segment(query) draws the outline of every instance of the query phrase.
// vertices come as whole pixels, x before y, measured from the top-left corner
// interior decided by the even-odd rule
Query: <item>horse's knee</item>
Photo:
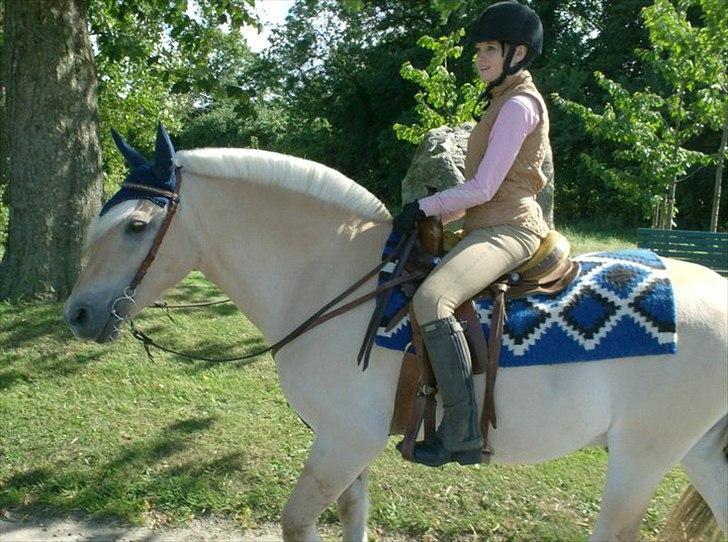
[[[301,516],[291,507],[289,503],[284,509],[281,518],[281,524],[283,540],[287,542],[312,541],[319,541],[321,539],[317,532],[314,524],[306,523],[302,522]]]
[[[368,496],[367,469],[358,476],[340,496],[337,500],[339,508],[339,513],[343,521],[358,521],[367,514]]]

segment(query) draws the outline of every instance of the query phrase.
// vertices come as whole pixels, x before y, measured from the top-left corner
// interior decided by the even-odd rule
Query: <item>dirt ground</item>
[[[255,529],[244,531],[233,520],[213,519],[196,520],[184,528],[153,529],[126,524],[117,520],[88,518],[78,514],[58,514],[48,510],[35,510],[31,512],[25,511],[4,511],[0,519],[0,542],[85,542],[89,541],[100,542],[194,542],[202,541],[217,542],[264,542],[281,540],[281,531],[279,525],[273,524],[260,526]]]
[[[30,510],[0,510],[0,542],[182,542],[276,542],[282,540],[280,525],[273,523],[260,525],[253,529],[244,530],[231,519],[213,518],[198,519],[181,528],[149,528],[128,524],[118,520],[90,518],[78,513],[62,513],[49,509],[34,509]],[[382,542],[413,542],[418,539],[399,535],[377,533],[370,531],[370,539]],[[326,540],[341,540],[341,532],[339,528],[326,526],[318,530]]]

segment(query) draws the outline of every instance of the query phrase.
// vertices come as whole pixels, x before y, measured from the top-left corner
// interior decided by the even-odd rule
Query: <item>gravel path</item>
[[[194,520],[187,527],[170,529],[153,529],[126,524],[118,520],[86,518],[78,514],[68,514],[60,515],[44,510],[31,512],[7,511],[3,512],[0,521],[0,542],[85,542],[89,541],[100,542],[112,541],[117,542],[203,542],[264,542],[281,540],[281,531],[279,525],[273,524],[260,526],[255,529],[244,531],[233,520],[215,519]]]
[[[195,520],[185,527],[175,528],[158,528],[152,529],[125,523],[119,520],[90,518],[78,513],[60,513],[51,509],[40,508],[29,510],[0,510],[0,542],[202,542],[276,542],[282,540],[280,525],[273,523],[260,525],[253,529],[244,530],[231,519],[219,518],[208,518]],[[429,539],[416,538],[394,534],[373,533],[370,529],[370,539],[386,542],[415,542]],[[341,530],[337,527],[325,526],[319,530],[326,540],[341,540]]]

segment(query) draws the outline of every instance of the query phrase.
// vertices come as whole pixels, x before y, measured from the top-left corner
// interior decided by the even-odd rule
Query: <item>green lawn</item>
[[[0,454],[0,506],[47,505],[152,524],[182,523],[192,518],[215,513],[235,517],[243,528],[277,519],[305,459],[312,437],[282,397],[272,360],[266,355],[250,364],[189,363],[162,353],[149,363],[141,347],[126,334],[122,341],[106,346],[75,342],[61,320],[61,304],[5,304],[0,304]],[[476,533],[490,540],[585,540],[597,513],[605,468],[605,454],[601,449],[586,450],[540,466],[449,468],[435,470],[402,462],[395,450],[393,438],[385,452],[373,465],[371,480],[371,526],[378,531],[421,536],[467,538]],[[231,305],[175,312],[173,324],[160,310],[147,309],[139,320],[141,326],[172,347],[221,356],[244,353],[263,344],[257,332]],[[669,508],[687,483],[681,471],[675,469],[662,483],[646,517],[643,536],[654,540]],[[197,273],[165,296],[170,302],[205,300],[223,296]],[[596,236],[584,227],[564,228],[579,252],[611,247],[616,240],[627,246],[631,238]],[[339,522],[332,508],[321,518],[326,524]]]

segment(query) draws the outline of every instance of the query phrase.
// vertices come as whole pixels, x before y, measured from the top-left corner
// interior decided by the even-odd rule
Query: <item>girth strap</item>
[[[498,370],[502,338],[505,320],[505,295],[509,288],[508,283],[501,282],[492,284],[491,289],[494,295],[493,307],[488,344],[488,355],[486,367],[486,381],[483,411],[481,418],[481,430],[483,441],[487,446],[487,439],[489,424],[495,429],[497,425],[494,397],[496,375]]]
[[[425,441],[431,441],[435,438],[436,424],[436,386],[435,377],[414,313],[410,306],[410,316],[412,324],[412,338],[420,373],[420,377],[417,392],[408,423],[400,449],[403,458],[409,461],[414,461],[414,449],[417,437],[424,419],[424,435]]]

